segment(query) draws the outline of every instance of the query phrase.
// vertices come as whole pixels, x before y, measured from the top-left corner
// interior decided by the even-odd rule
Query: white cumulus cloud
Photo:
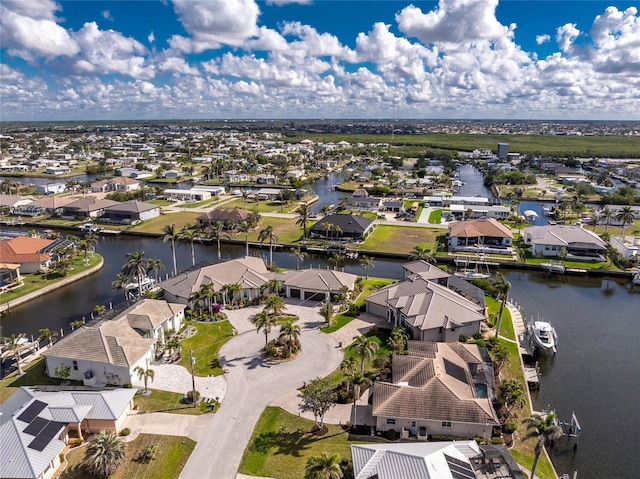
[[[539,45],[541,45],[550,41],[551,39],[550,35],[546,34],[541,34],[543,35],[537,35],[536,38],[536,43]]]

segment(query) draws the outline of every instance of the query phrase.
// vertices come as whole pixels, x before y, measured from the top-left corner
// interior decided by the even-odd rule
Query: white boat
[[[534,347],[543,352],[551,351],[555,353],[557,344],[557,335],[555,330],[549,322],[541,321],[535,321],[530,328],[531,337]]]
[[[545,216],[550,216],[551,214],[552,208],[547,206],[546,206],[542,208],[542,211]]]
[[[632,283],[635,285],[640,285],[640,270],[638,270],[634,275],[632,279]]]
[[[546,263],[542,263],[540,266],[552,273],[564,274],[566,270],[566,266],[560,261],[556,260],[550,260],[552,261]]]
[[[524,216],[528,222],[533,222],[539,217],[538,213],[532,210],[527,210],[523,212]]]
[[[140,288],[139,282],[135,281],[129,282],[125,287],[125,288],[129,294],[137,295],[147,290],[151,289],[155,287],[155,280],[152,278],[147,277],[149,276],[143,276],[141,283],[142,287]]]
[[[465,262],[464,267],[454,273],[455,276],[460,277],[466,280],[485,279],[490,278],[491,275],[489,269],[488,265],[485,260],[476,260],[473,268],[470,267],[470,259],[471,258],[467,257]],[[456,265],[460,264],[461,260],[456,259],[455,261]],[[481,264],[484,271],[479,270]]]

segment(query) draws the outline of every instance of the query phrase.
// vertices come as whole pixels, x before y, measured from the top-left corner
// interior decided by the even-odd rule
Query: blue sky
[[[0,113],[3,120],[206,118],[392,118],[619,119],[640,120],[640,19],[637,6],[630,2],[515,0],[443,0],[426,2],[311,0],[189,0],[101,1],[3,0],[1,6]]]

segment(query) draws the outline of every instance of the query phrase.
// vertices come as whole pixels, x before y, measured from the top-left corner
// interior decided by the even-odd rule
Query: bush
[[[191,390],[189,391],[188,391],[186,396],[187,396],[188,401],[192,402],[193,404],[194,400],[193,395],[193,391]],[[195,391],[195,402],[199,401],[200,395],[199,391]]]
[[[394,441],[398,439],[399,439],[399,433],[394,429],[390,429],[385,432],[387,439]]]
[[[125,427],[120,431],[120,435],[123,436],[128,436],[130,433],[131,432],[130,429]]]
[[[519,424],[518,420],[514,418],[508,420],[503,424],[502,429],[503,433],[510,434],[514,433],[517,429]]]
[[[463,342],[463,343],[467,342],[468,339],[467,336],[463,335],[460,335],[459,338],[459,342]]]

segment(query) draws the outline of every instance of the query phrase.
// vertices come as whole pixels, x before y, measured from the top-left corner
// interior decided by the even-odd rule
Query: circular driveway
[[[261,310],[261,306],[228,312],[228,317],[239,333],[222,347],[219,356],[220,364],[225,370],[227,393],[221,406],[214,416],[179,477],[189,479],[211,478],[222,479],[235,479],[241,458],[258,419],[263,410],[277,398],[300,387],[303,383],[318,377],[324,377],[336,369],[342,360],[343,352],[334,339],[318,330],[322,320],[316,308],[287,304],[287,313],[299,315],[301,332],[301,354],[293,360],[285,362],[264,361],[260,353],[265,341],[263,333],[258,334],[248,319]],[[278,331],[275,327],[269,338],[278,336]]]

